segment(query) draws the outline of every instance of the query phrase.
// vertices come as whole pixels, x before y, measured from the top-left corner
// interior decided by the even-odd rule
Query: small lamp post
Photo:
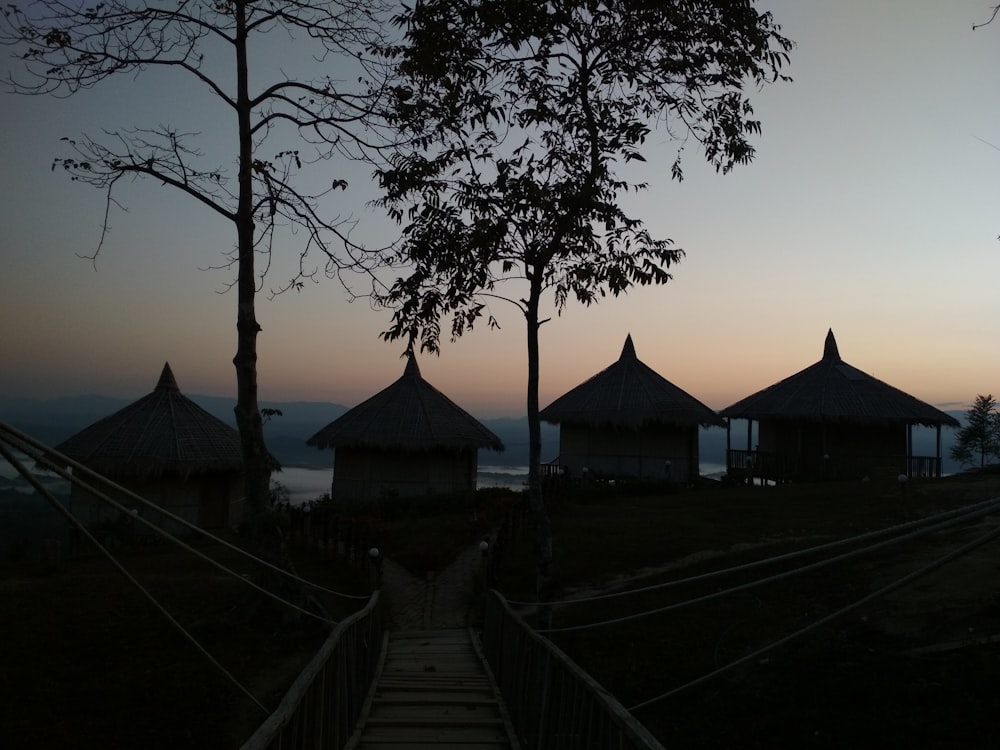
[[[479,548],[481,555],[481,577],[484,596],[488,588],[488,577],[489,559],[491,546],[489,537],[485,536],[479,543]]]
[[[368,551],[368,555],[373,568],[373,581],[372,590],[379,589],[381,585],[382,557],[379,547],[373,546]]]

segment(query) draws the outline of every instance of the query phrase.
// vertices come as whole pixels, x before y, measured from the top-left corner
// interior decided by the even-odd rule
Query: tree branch
[[[988,25],[992,23],[997,17],[1000,12],[1000,5],[998,5],[993,7],[992,12],[989,18],[984,22],[977,24],[973,24],[972,29],[974,31],[980,28]]]

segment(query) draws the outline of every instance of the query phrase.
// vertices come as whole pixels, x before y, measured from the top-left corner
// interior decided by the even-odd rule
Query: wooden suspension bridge
[[[243,746],[243,750],[284,750],[288,748],[323,748],[353,750],[417,750],[434,747],[449,750],[554,749],[579,750],[662,750],[662,746],[620,703],[543,636],[531,629],[495,590],[489,593],[481,632],[466,626],[471,588],[482,562],[478,545],[473,545],[443,572],[421,581],[386,560],[382,585],[363,609],[340,624],[290,689],[278,708]]]

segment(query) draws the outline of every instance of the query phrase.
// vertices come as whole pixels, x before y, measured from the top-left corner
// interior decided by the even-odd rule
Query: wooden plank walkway
[[[411,750],[433,747],[449,750],[494,750],[518,748],[505,710],[477,644],[468,629],[395,631],[388,634],[383,660],[355,732],[346,748],[360,750]]]

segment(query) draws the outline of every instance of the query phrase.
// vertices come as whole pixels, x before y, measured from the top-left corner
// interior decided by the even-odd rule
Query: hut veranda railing
[[[727,471],[737,478],[782,481],[810,478],[814,480],[825,480],[877,475],[894,478],[901,474],[914,478],[938,477],[942,476],[942,460],[940,456],[898,455],[872,456],[868,454],[854,454],[818,457],[811,462],[796,454],[772,451],[731,449],[727,450]]]
[[[546,638],[534,631],[513,611],[500,593],[492,589],[487,596],[483,636],[483,649],[521,745],[526,750],[584,749],[603,750],[663,750],[663,746],[613,696]]]
[[[373,681],[384,646],[384,616],[379,591],[375,591],[365,607],[344,620],[337,626],[290,688],[277,708],[242,746],[241,750],[280,750],[296,748],[329,748],[333,750],[344,747],[354,730]]]

